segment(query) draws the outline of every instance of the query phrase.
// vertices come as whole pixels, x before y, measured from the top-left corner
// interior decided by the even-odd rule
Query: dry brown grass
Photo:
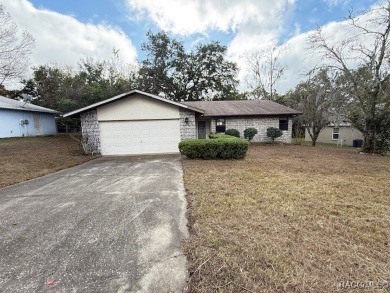
[[[252,145],[245,160],[220,161],[183,160],[184,176],[190,208],[191,236],[183,245],[189,261],[190,280],[188,292],[386,292],[390,292],[390,284],[381,289],[371,287],[367,291],[340,289],[340,281],[390,281],[390,157],[359,155],[356,151],[345,148],[316,148],[301,146]]]
[[[73,140],[67,135],[59,135],[50,137],[34,137],[18,138],[0,139],[0,157],[1,161],[0,168],[0,187],[3,187],[45,175],[53,172],[80,164],[91,159],[89,156],[84,156],[82,151],[77,142]]]

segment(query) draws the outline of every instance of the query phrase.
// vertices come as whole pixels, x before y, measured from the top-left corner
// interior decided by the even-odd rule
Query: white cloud
[[[281,63],[285,64],[287,68],[283,77],[278,86],[279,92],[283,93],[290,89],[292,89],[302,80],[306,79],[305,74],[316,67],[328,64],[332,64],[330,60],[324,59],[322,53],[314,50],[310,50],[309,36],[314,31],[310,31],[296,36],[290,39],[286,43],[286,49],[281,55],[280,59]],[[336,48],[352,36],[357,36],[358,31],[347,24],[347,20],[342,22],[332,22],[322,27],[322,35],[326,38],[328,43]],[[361,59],[366,57],[359,52],[350,48],[360,46],[367,48],[374,48],[374,39],[366,34],[359,37],[352,39],[351,47],[346,46],[343,51],[344,60],[350,69],[358,66],[363,63]],[[368,12],[354,19],[360,25],[372,30],[378,30],[379,26],[370,20],[377,18],[374,12]]]
[[[345,5],[349,3],[351,1],[349,0],[324,0],[322,1],[326,3],[330,6],[333,7],[341,5]]]
[[[128,5],[133,13],[147,14],[161,29],[182,35],[188,35],[196,33],[205,33],[210,29],[227,32],[228,30],[237,31],[243,25],[256,23],[257,28],[270,28],[280,19],[275,19],[281,11],[295,3],[295,0],[244,0],[240,1],[230,0],[217,0],[213,1],[203,0],[168,0],[164,1],[158,0],[151,0],[147,1],[141,0],[127,0]]]
[[[141,19],[136,15],[148,16],[154,21],[159,28],[165,31],[169,31],[175,34],[187,36],[197,33],[207,34],[211,30],[215,30],[225,32],[233,32],[235,36],[228,46],[228,53],[229,59],[238,63],[241,70],[238,78],[243,82],[245,78],[246,67],[244,62],[245,56],[252,51],[263,50],[273,47],[277,44],[280,36],[284,31],[284,23],[289,16],[289,12],[294,9],[295,0],[244,0],[240,1],[232,0],[217,0],[213,1],[203,0],[168,0],[164,1],[156,0],[127,0],[128,5],[132,15],[131,17]],[[294,30],[298,33],[300,28],[297,26]],[[240,87],[245,89],[245,84]]]
[[[35,8],[28,0],[5,0],[4,5],[20,29],[29,31],[34,37],[36,46],[31,57],[32,64],[37,65],[51,63],[55,63],[59,65],[65,65],[76,66],[80,58],[91,57],[98,59],[108,59],[112,56],[113,48],[119,50],[119,56],[127,62],[131,63],[135,63],[137,54],[134,46],[131,41],[120,29],[104,25],[87,24],[80,22],[73,17],[46,10]]]

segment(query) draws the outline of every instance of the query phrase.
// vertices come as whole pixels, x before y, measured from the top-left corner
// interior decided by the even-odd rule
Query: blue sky
[[[306,55],[305,43],[302,36],[313,30],[319,25],[329,26],[330,23],[343,21],[352,7],[357,12],[368,9],[379,0],[212,0],[78,0],[2,0],[6,8],[21,29],[25,29],[32,33],[36,40],[36,47],[32,57],[32,65],[50,63],[75,66],[80,58],[93,57],[99,59],[109,58],[113,47],[120,50],[123,60],[132,64],[144,57],[141,46],[146,40],[145,34],[149,29],[153,31],[163,30],[167,31],[177,38],[183,40],[189,50],[196,43],[217,40],[228,47],[229,58],[238,63],[241,69],[240,80],[244,83],[245,63],[242,58],[247,52],[266,49],[272,46],[289,43],[290,48],[283,58],[289,70],[279,89],[284,92],[298,82],[300,73],[308,68],[297,68],[304,62],[306,67],[312,64],[306,60],[300,62],[296,59],[299,54]]]

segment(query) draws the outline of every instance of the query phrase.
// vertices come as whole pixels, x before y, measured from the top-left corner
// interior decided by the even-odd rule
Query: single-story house
[[[38,106],[27,102],[15,100],[0,96],[0,138],[34,136],[57,135],[57,129],[55,119],[55,115],[59,113],[54,110]]]
[[[292,118],[302,113],[282,105],[268,100],[233,100],[229,101],[201,101],[183,102],[183,104],[203,110],[203,115],[196,117],[196,122],[197,138],[206,138],[211,133],[222,133],[229,129],[237,129],[243,139],[243,133],[246,128],[253,127],[259,131],[255,136],[252,141],[257,142],[271,142],[271,140],[266,134],[267,128],[272,127],[278,128],[283,131],[283,135],[275,141],[287,143],[291,143],[292,131]]]
[[[271,141],[266,136],[266,128],[271,127],[277,127],[283,130],[283,135],[279,140],[287,143],[291,142],[292,117],[301,113],[271,101],[262,100],[218,101],[177,102],[137,90],[128,92],[63,115],[65,117],[80,117],[83,140],[88,151],[105,155],[149,154],[160,153],[178,153],[178,142],[185,139],[207,138],[209,133],[223,133],[226,129],[233,128],[239,130],[242,135],[244,128],[255,127],[259,133],[255,136],[254,141]]]
[[[323,129],[322,129],[317,138],[317,142],[324,143],[331,143],[341,145],[351,146],[355,146],[353,142],[357,140],[363,141],[363,134],[357,129],[352,126],[350,122],[344,121],[340,123],[332,123],[327,126]],[[305,141],[311,141],[311,138],[307,130],[305,132]]]

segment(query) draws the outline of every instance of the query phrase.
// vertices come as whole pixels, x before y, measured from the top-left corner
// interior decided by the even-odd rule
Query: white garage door
[[[99,122],[101,134],[101,149],[102,155],[116,155],[139,154],[168,153],[178,152],[178,144],[180,141],[180,125],[179,120],[149,120],[145,121],[121,121]]]

